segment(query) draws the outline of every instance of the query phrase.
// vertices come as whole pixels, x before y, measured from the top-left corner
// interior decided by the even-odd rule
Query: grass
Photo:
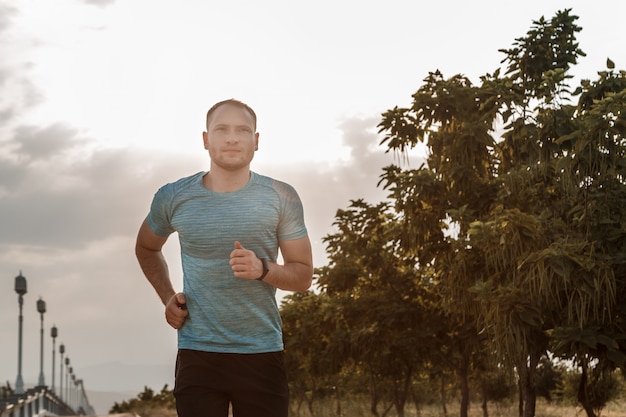
[[[304,403],[298,411],[294,403],[290,412],[290,417],[369,417],[374,415],[369,411],[368,402],[348,402],[342,403],[341,415],[337,414],[336,403],[329,400],[321,400],[314,404],[314,414],[310,414]],[[581,407],[560,405],[549,403],[539,398],[536,409],[536,417],[587,417]],[[405,409],[405,417],[445,417],[440,405],[429,405],[417,410],[410,404]],[[518,417],[518,412],[515,404],[490,404],[488,409],[489,417]],[[610,403],[601,413],[598,417],[626,417],[626,399],[618,403]],[[139,413],[140,417],[176,417],[176,411],[159,407],[146,409]],[[447,407],[447,417],[459,417],[459,407],[457,403],[449,403]],[[482,409],[479,404],[471,404],[468,417],[483,417]],[[393,417],[398,416],[392,408],[385,417]]]
[[[535,417],[586,417],[584,410],[579,406],[560,405],[552,403],[548,403],[544,400],[538,398]],[[303,403],[299,410],[292,406],[290,417],[339,417],[336,410],[336,403],[329,401],[319,401],[314,407],[314,411],[312,415]],[[373,416],[366,402],[358,403],[347,402],[341,405],[341,417],[366,417]],[[412,404],[405,407],[405,417],[445,417],[441,406],[433,405],[424,406],[418,411]],[[518,417],[517,404],[489,404],[488,411],[488,417]],[[599,417],[626,417],[626,399],[618,403],[611,403],[603,409]],[[459,417],[459,404],[450,402],[447,406],[447,417]],[[480,404],[471,404],[468,417],[483,417],[483,412]],[[394,417],[398,415],[393,408],[385,417]]]

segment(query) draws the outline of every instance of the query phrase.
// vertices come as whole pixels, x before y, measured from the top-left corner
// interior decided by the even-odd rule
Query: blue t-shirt
[[[290,185],[252,172],[249,182],[241,189],[228,193],[216,193],[205,188],[202,181],[205,171],[162,186],[155,195],[146,221],[155,234],[165,237],[174,232],[178,232],[181,249],[184,288],[189,316],[178,333],[178,348],[231,353],[255,353],[279,351],[283,349],[282,326],[275,295],[276,288],[262,281],[243,279],[234,276],[229,262],[235,241],[239,241],[245,248],[254,251],[258,256],[275,262],[279,251],[278,242],[298,239],[307,236],[301,201],[296,191]]]

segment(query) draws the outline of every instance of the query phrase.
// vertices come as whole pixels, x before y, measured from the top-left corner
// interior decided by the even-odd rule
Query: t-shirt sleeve
[[[157,235],[165,238],[175,231],[171,225],[171,221],[172,188],[171,183],[160,188],[155,194],[152,201],[150,211],[147,217],[147,222],[152,231]]]
[[[281,219],[278,228],[278,241],[285,241],[299,239],[307,236],[307,231],[304,220],[304,212],[302,203],[299,196],[294,188],[288,184],[279,182],[276,188],[281,197],[281,201],[283,206]]]

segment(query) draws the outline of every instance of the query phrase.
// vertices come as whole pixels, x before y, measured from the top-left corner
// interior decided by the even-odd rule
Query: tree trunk
[[[394,403],[398,417],[404,417],[405,413],[405,407],[410,387],[412,376],[412,371],[411,367],[407,367],[405,377],[401,387],[397,381],[394,381],[394,396],[393,394]]]
[[[587,367],[584,361],[581,365],[582,371],[579,384],[578,389],[577,397],[579,402],[580,402],[588,417],[596,417],[595,412],[589,402],[586,391],[587,381]]]
[[[337,376],[335,379],[335,395],[337,404],[336,405],[336,414],[337,416],[341,416],[342,409],[341,408],[341,400],[339,379]]]
[[[415,409],[416,417],[421,417],[422,409],[420,401],[414,389],[410,390],[411,397],[415,406]]]
[[[524,417],[535,417],[536,407],[536,391],[532,385],[531,376],[528,372],[525,378],[524,401]]]
[[[374,373],[370,372],[370,411],[375,417],[379,417],[378,408],[377,410],[378,402],[378,396]]]
[[[470,393],[468,377],[469,369],[469,355],[466,353],[464,353],[460,366],[457,370],[461,388],[460,415],[460,417],[468,417],[469,399],[469,395]]]
[[[307,403],[308,408],[311,415],[314,415],[313,404],[315,397],[316,389],[315,382],[313,382],[311,390],[311,395],[309,396],[308,397],[305,390],[303,396]]]
[[[524,394],[521,377],[519,377],[518,380],[518,415],[519,417],[523,417],[524,415]]]
[[[482,385],[482,405],[481,407],[483,411],[483,417],[487,417],[489,416],[488,409],[488,398],[487,385],[485,380],[483,378]]]
[[[444,417],[447,417],[447,413],[446,398],[445,381],[445,377],[443,373],[442,372],[441,379],[441,398],[443,414]]]
[[[523,397],[523,417],[535,417],[536,409],[536,390],[534,380],[534,376],[540,359],[540,355],[529,354],[528,363],[519,368],[524,371],[520,374]]]

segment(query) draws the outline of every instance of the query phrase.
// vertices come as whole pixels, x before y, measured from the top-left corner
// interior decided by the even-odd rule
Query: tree
[[[148,387],[144,387],[144,391],[138,394],[135,398],[119,403],[115,402],[113,406],[108,412],[112,414],[133,412],[144,417],[172,417],[176,415],[175,401],[173,391],[168,389],[167,383],[160,392],[156,393]]]
[[[626,369],[626,337],[623,333],[624,307],[619,297],[625,294],[624,254],[625,240],[623,207],[626,202],[626,187],[624,182],[626,146],[626,72],[612,72],[613,62],[607,60],[608,71],[600,71],[598,81],[592,82],[584,80],[580,89],[581,95],[577,109],[577,130],[560,138],[559,143],[570,151],[561,163],[565,186],[573,196],[567,222],[571,235],[579,237],[581,247],[574,254],[551,258],[561,261],[557,266],[561,272],[566,268],[574,271],[571,275],[580,281],[576,292],[567,298],[568,310],[553,331],[553,350],[562,357],[574,360],[582,371],[578,397],[588,416],[594,416],[612,397],[597,394],[597,392],[609,393],[608,388],[597,389],[611,379],[616,368]]]
[[[503,49],[505,66],[482,76],[476,86],[463,74],[446,78],[438,71],[431,72],[414,95],[412,106],[385,111],[379,126],[387,151],[402,154],[422,143],[428,150],[427,163],[417,169],[404,169],[394,165],[384,168],[380,182],[388,192],[388,201],[373,206],[358,199],[336,214],[336,232],[326,238],[330,262],[318,275],[319,288],[334,309],[335,355],[344,364],[351,363],[371,377],[370,392],[372,414],[386,413],[393,404],[401,416],[412,377],[427,369],[433,374],[455,370],[461,389],[460,416],[467,416],[470,374],[477,371],[505,378],[517,375],[520,417],[533,417],[546,357],[568,360],[579,368],[578,399],[589,417],[595,416],[609,398],[596,395],[618,368],[626,372],[625,303],[617,302],[626,298],[626,162],[626,72],[616,72],[610,59],[596,81],[583,80],[574,92],[569,91],[570,69],[583,54],[576,41],[577,17],[564,9],[550,19],[541,18],[509,49]],[[482,384],[485,405],[488,384]]]
[[[460,74],[446,80],[438,70],[428,75],[423,86],[414,94],[411,108],[395,108],[385,113],[379,126],[389,151],[404,152],[422,142],[428,147],[428,165],[412,172],[389,166],[381,178],[396,203],[404,251],[414,248],[421,265],[432,265],[436,277],[441,281],[447,312],[455,318],[473,322],[481,333],[488,333],[500,364],[513,363],[520,379],[520,415],[528,417],[535,415],[536,375],[541,358],[551,347],[561,356],[575,358],[583,368],[593,363],[624,368],[624,342],[618,329],[623,322],[623,307],[616,306],[616,294],[624,294],[624,144],[624,73],[601,73],[598,83],[582,82],[582,88],[571,94],[567,82],[570,68],[583,53],[575,40],[577,18],[564,9],[551,18],[535,21],[526,36],[516,40],[513,48],[504,50],[505,75],[499,69],[482,77],[477,87]],[[567,104],[568,99],[580,94],[579,106]],[[594,332],[592,338],[581,340],[580,333]],[[579,397],[590,417],[592,412]]]
[[[462,388],[461,417],[467,417],[469,402],[469,371],[473,355],[482,350],[482,339],[475,324],[478,309],[474,301],[465,295],[465,290],[474,283],[476,271],[482,268],[482,262],[471,250],[466,241],[467,231],[472,220],[484,214],[497,194],[492,182],[493,174],[490,152],[493,141],[489,133],[497,110],[497,102],[488,103],[482,90],[476,87],[465,77],[458,75],[446,81],[440,71],[432,73],[424,80],[425,84],[413,96],[413,106],[409,109],[394,109],[385,113],[379,127],[386,135],[383,140],[391,150],[402,152],[420,142],[426,143],[430,152],[427,159],[428,165],[416,170],[405,171],[393,166],[385,169],[381,181],[390,192],[389,197],[395,201],[395,210],[399,213],[402,250],[417,257],[420,266],[424,268],[432,266],[442,294],[449,326],[448,335],[453,338],[446,359],[456,371]]]
[[[384,401],[383,416],[392,405],[399,416],[404,415],[404,409],[409,396],[414,373],[436,348],[435,329],[440,326],[442,317],[437,315],[435,296],[430,289],[430,277],[426,269],[417,269],[414,257],[399,250],[399,238],[396,219],[386,203],[370,205],[362,200],[351,201],[350,209],[338,211],[334,225],[339,231],[324,238],[327,244],[330,262],[318,279],[319,288],[330,297],[341,302],[341,313],[336,315],[346,336],[345,360],[352,361],[369,377],[370,385],[371,413],[377,416],[381,413],[379,407]]]
[[[342,324],[341,304],[324,293],[318,294],[311,291],[303,293],[296,293],[286,296],[281,307],[281,315],[283,322],[283,332],[285,340],[285,351],[286,363],[292,397],[297,399],[299,409],[301,402],[306,401],[310,413],[314,416],[314,402],[321,393],[334,392],[337,402],[338,416],[341,409],[341,371],[346,359],[345,350],[346,329]]]

